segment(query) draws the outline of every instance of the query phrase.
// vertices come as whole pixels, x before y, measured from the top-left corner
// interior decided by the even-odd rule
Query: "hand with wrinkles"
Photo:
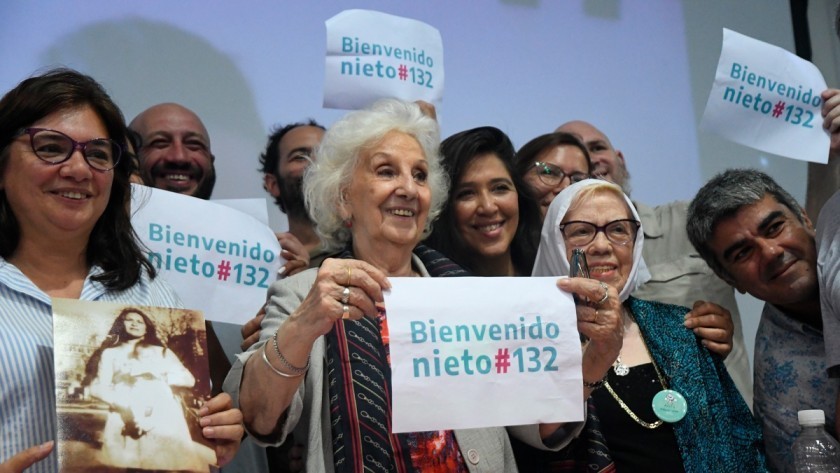
[[[623,310],[616,289],[594,279],[574,277],[559,279],[557,284],[560,289],[577,295],[582,299],[586,298],[590,301],[598,301],[603,299],[606,289],[607,299],[602,303],[580,304],[576,306],[578,331],[589,339],[582,359],[584,381],[591,383],[597,382],[603,378],[618,356],[622,348],[624,335]]]

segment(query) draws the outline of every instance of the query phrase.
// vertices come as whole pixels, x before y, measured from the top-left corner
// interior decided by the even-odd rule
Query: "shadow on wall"
[[[87,73],[102,83],[122,109],[128,122],[140,112],[152,105],[163,102],[175,102],[190,108],[199,115],[210,133],[212,151],[216,156],[218,178],[213,198],[264,196],[255,172],[259,152],[265,138],[265,131],[258,114],[250,84],[231,58],[205,39],[170,24],[142,19],[101,22],[66,35],[45,51],[41,64],[65,65]],[[252,182],[253,191],[242,187],[243,182]]]

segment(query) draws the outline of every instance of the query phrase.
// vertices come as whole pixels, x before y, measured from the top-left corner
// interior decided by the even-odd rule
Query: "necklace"
[[[613,365],[613,369],[614,373],[618,376],[626,376],[629,372],[629,367],[621,361],[620,353]]]
[[[663,420],[660,419],[652,423],[645,422],[635,414],[617,394],[610,385],[607,380],[604,385],[610,394],[624,411],[638,424],[647,429],[655,429],[663,424]],[[664,390],[667,390],[666,385],[657,368],[654,361],[653,364],[660,382]],[[627,369],[626,364],[623,368]]]
[[[649,423],[638,417],[617,394],[610,385],[608,381],[605,381],[604,385],[610,394],[624,411],[638,424],[647,429],[655,429],[662,425],[664,421],[673,422],[677,422],[683,418],[687,410],[686,402],[683,396],[679,393],[669,389],[665,380],[648,348],[646,343],[644,343],[662,389],[653,399],[653,409],[659,420]],[[625,364],[621,362],[619,354],[613,366],[616,375],[621,376],[626,376],[629,372],[629,367]]]

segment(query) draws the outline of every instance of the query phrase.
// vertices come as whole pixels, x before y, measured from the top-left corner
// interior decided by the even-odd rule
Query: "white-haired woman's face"
[[[124,323],[125,333],[131,337],[129,338],[141,338],[146,335],[147,327],[145,321],[142,316],[136,313],[128,313],[124,319]]]
[[[585,252],[591,277],[604,282],[621,291],[627,283],[633,264],[633,251],[637,228],[633,222],[633,218],[623,198],[612,192],[597,192],[580,197],[584,200],[574,203],[564,217],[562,225],[567,257],[571,260],[572,250],[578,247]],[[591,237],[592,225],[599,227],[591,241],[584,244],[575,243],[576,238],[586,240]],[[579,222],[585,222],[582,226]]]
[[[379,245],[393,245],[414,247],[421,239],[429,213],[431,201],[431,191],[427,182],[429,166],[422,148],[416,139],[409,135],[398,131],[390,131],[376,145],[361,152],[349,185],[344,194],[346,203],[343,207],[343,217],[352,222],[350,229],[355,246],[362,245],[375,248]]]

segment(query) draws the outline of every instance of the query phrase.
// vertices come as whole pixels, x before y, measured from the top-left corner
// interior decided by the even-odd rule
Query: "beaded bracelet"
[[[278,375],[287,378],[295,378],[299,377],[303,375],[303,373],[297,374],[288,374],[281,371],[274,367],[269,360],[266,353],[265,345],[261,351],[263,360],[268,367],[274,372]]]
[[[607,375],[605,373],[605,376],[601,379],[595,382],[590,383],[584,380],[583,379],[583,383],[584,387],[589,388],[593,390],[600,388],[606,383],[607,379]]]
[[[305,373],[309,368],[311,359],[309,355],[307,358],[306,365],[302,368],[292,365],[282,354],[279,349],[277,338],[277,332],[274,333],[273,340],[273,344],[275,352],[278,356],[280,361],[283,365],[286,368],[294,374],[299,376]]]

